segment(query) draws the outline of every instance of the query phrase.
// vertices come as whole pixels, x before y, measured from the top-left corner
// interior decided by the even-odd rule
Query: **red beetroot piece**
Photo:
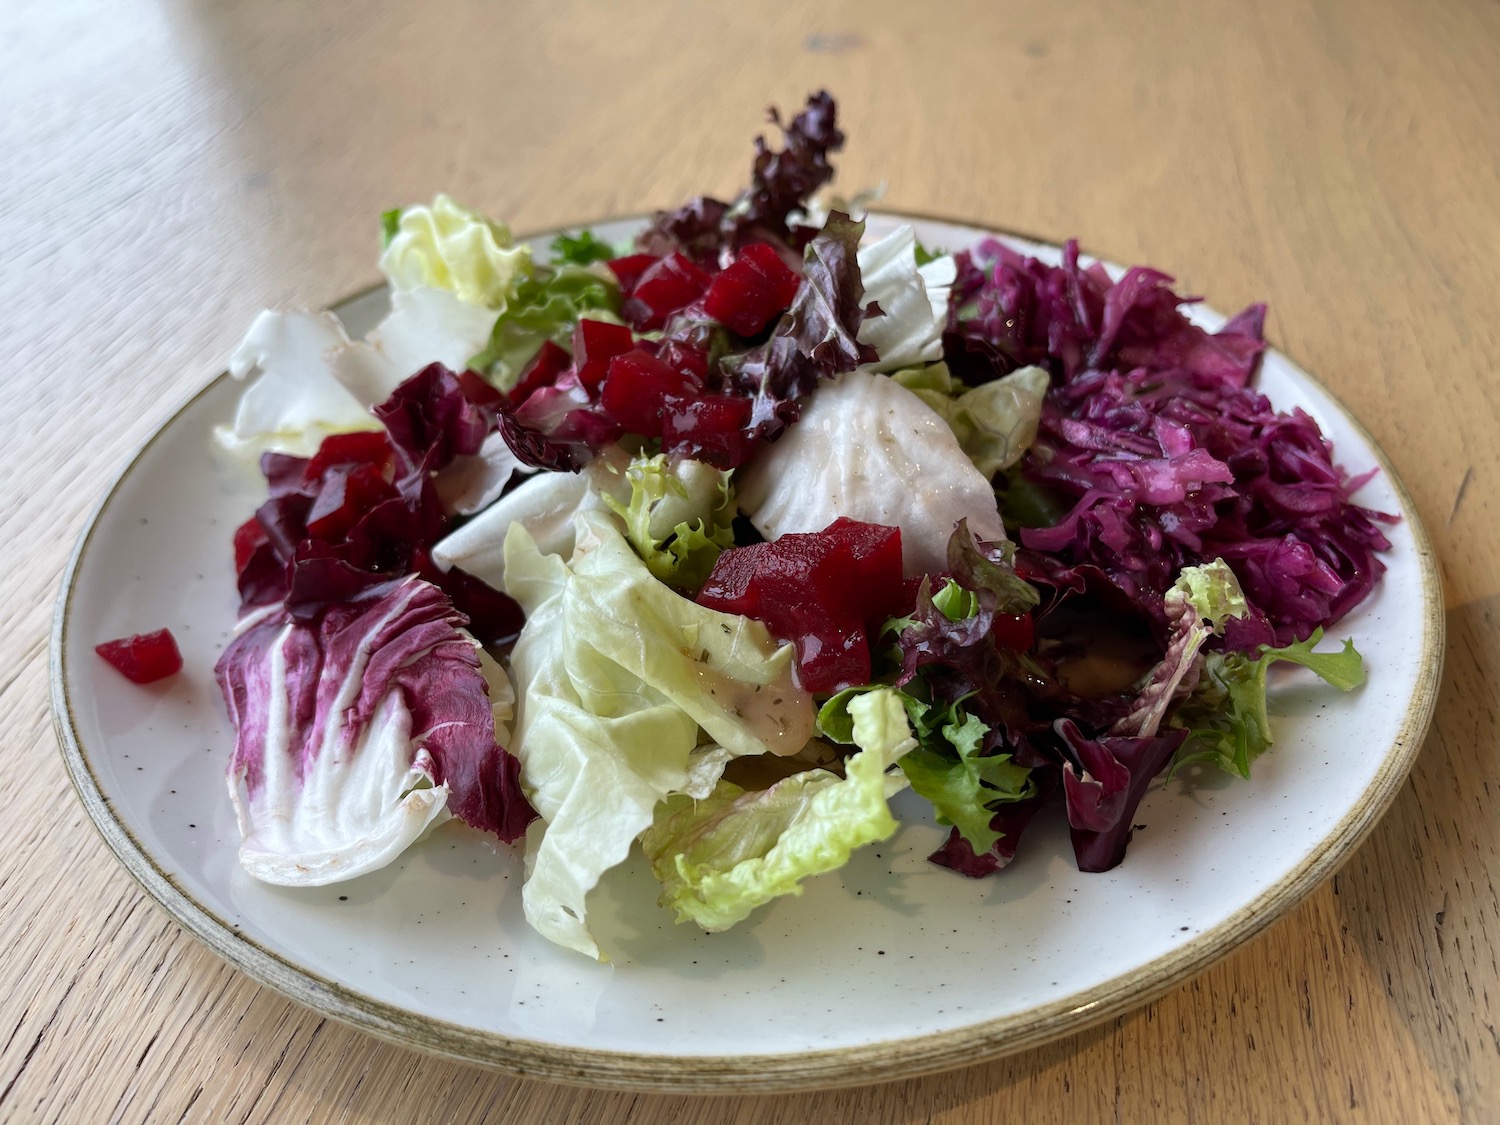
[[[662,437],[664,413],[681,400],[696,395],[697,387],[691,375],[674,369],[660,359],[639,348],[610,359],[607,374],[600,393],[600,405],[603,411],[627,431],[651,437]]]
[[[790,306],[800,285],[800,277],[785,264],[775,250],[765,243],[752,243],[742,249],[734,262],[714,276],[703,301],[705,312],[740,336],[754,336]]]
[[[306,517],[306,530],[308,537],[334,543],[346,536],[355,523],[380,501],[397,497],[398,492],[375,465],[364,464],[330,470],[326,473]]]
[[[624,296],[630,296],[646,271],[660,260],[659,256],[642,253],[611,260],[606,263],[607,268],[615,275]]]
[[[236,529],[233,538],[235,565],[236,573],[242,571],[258,547],[270,541],[267,535],[256,516],[252,516]]]
[[[515,386],[510,391],[508,395],[511,404],[519,406],[537,390],[554,385],[560,376],[571,367],[573,359],[566,350],[550,340],[546,340],[533,358],[522,371]]]
[[[147,634],[140,634],[109,641],[96,646],[96,652],[131,681],[140,684],[151,683],[179,672],[184,664],[174,637],[169,630],[163,629]]]
[[[646,331],[661,328],[669,315],[685,307],[704,294],[710,283],[710,276],[679,252],[655,262],[643,273],[621,306],[621,315],[635,330]]]
[[[732,469],[746,460],[752,441],[745,431],[750,421],[752,405],[748,398],[733,395],[713,394],[671,401],[664,412],[662,435],[663,449],[709,463],[720,469]]]
[[[871,673],[870,639],[887,619],[907,607],[906,587],[903,579],[899,529],[839,518],[822,532],[784,535],[777,540],[724,551],[696,600],[710,609],[745,615],[762,621],[774,635],[795,645],[802,686],[812,692],[830,692],[869,681]]]
[[[580,381],[591,395],[596,392],[606,377],[610,360],[634,348],[634,336],[628,327],[585,318],[578,322],[572,337],[573,361],[576,365]]]
[[[709,366],[709,353],[707,349],[687,340],[672,338],[662,341],[656,353],[657,357],[674,369],[690,373],[700,382],[707,379]]]

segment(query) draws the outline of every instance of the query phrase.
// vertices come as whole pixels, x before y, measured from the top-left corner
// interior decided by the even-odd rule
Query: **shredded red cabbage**
[[[1284,415],[1248,385],[1263,351],[1264,306],[1252,306],[1213,334],[1189,322],[1166,274],[1138,266],[1113,283],[1101,265],[1081,266],[1076,242],[1068,243],[1061,266],[1048,266],[989,239],[962,256],[945,343],[955,369],[970,382],[982,382],[1025,364],[1042,364],[1054,374],[1037,441],[1021,467],[1022,480],[1072,505],[1053,527],[1023,527],[1020,542],[1067,565],[1096,567],[1135,602],[1161,621],[1161,597],[1183,567],[1221,556],[1235,570],[1254,609],[1249,619],[1233,624],[1225,643],[1237,649],[1304,639],[1316,628],[1334,623],[1367,596],[1385,569],[1376,554],[1390,545],[1376,524],[1391,518],[1351,503],[1351,495],[1363,482],[1340,469],[1315,422],[1300,409]]]

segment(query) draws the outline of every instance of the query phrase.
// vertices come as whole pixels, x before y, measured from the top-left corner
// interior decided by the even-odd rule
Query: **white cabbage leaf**
[[[942,358],[942,335],[947,319],[950,290],[956,276],[956,263],[950,254],[917,266],[915,229],[906,223],[881,240],[859,249],[857,257],[867,301],[877,301],[884,315],[863,321],[858,336],[860,342],[876,347],[880,359],[866,369],[887,372]]]
[[[735,475],[738,506],[769,541],[788,533],[821,531],[839,517],[901,528],[904,568],[908,577],[945,571],[947,544],[959,519],[966,519],[973,535],[991,542],[1007,538],[990,481],[976,468],[943,418],[913,393],[889,377],[858,370],[821,384],[806,404],[800,421]]]

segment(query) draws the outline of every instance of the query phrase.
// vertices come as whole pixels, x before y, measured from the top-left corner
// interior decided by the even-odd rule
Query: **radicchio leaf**
[[[243,834],[241,860],[255,876],[275,882],[317,884],[344,879],[388,863],[440,812],[443,798],[453,815],[508,842],[519,838],[534,815],[519,786],[519,763],[496,741],[496,719],[477,645],[460,630],[468,622],[441,590],[415,576],[365,589],[326,609],[314,623],[296,622],[285,609],[270,611],[244,629],[227,648],[214,669],[237,732],[230,774]]]
[[[238,573],[243,612],[281,602],[294,620],[311,624],[329,607],[415,571],[438,583],[472,620],[483,639],[492,642],[517,634],[524,617],[512,598],[461,572],[438,573],[428,560],[427,549],[445,534],[452,521],[434,484],[434,475],[460,458],[478,454],[495,420],[495,403],[485,396],[481,379],[461,377],[434,363],[401,384],[388,400],[373,409],[387,432],[338,435],[326,439],[312,459],[267,453],[261,460],[271,496],[235,537],[245,551]]]
[[[1150,737],[1107,736],[1090,740],[1071,719],[1059,719],[1054,729],[1076,762],[1068,762],[1061,774],[1076,863],[1081,872],[1102,872],[1117,866],[1123,859],[1131,834],[1135,814],[1151,780],[1166,767],[1189,733],[1181,729]]]

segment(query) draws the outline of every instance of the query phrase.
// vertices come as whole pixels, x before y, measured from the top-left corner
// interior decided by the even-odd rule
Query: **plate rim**
[[[1420,664],[1410,703],[1372,780],[1344,816],[1285,876],[1225,918],[1147,964],[1067,997],[966,1026],[917,1036],[799,1053],[689,1056],[585,1048],[487,1033],[390,1004],[317,974],[251,939],[198,901],[166,871],[116,815],[78,735],[66,681],[66,634],[77,572],[103,514],[140,461],[182,415],[231,376],[223,370],[175,407],[131,455],[91,510],[61,576],[50,638],[49,679],[53,727],[67,773],[94,827],[126,871],[156,904],[219,957],[254,980],[313,1010],[393,1043],[451,1060],[489,1067],[510,1074],[591,1087],[683,1093],[790,1092],[893,1081],[975,1064],[1033,1048],[1141,1007],[1191,978],[1262,932],[1335,873],[1380,821],[1410,772],[1434,717],[1446,649],[1444,602],[1435,553],[1411,496],[1383,449],[1341,400],[1281,348],[1270,346],[1321,393],[1368,446],[1396,495],[1418,559],[1424,613]],[[997,225],[918,211],[876,209],[870,212],[885,218],[937,222],[1056,248],[1061,243]],[[645,220],[646,213],[607,216],[586,222],[551,225],[516,241],[534,241],[552,234],[603,223]],[[385,287],[376,282],[327,306],[336,310]]]

